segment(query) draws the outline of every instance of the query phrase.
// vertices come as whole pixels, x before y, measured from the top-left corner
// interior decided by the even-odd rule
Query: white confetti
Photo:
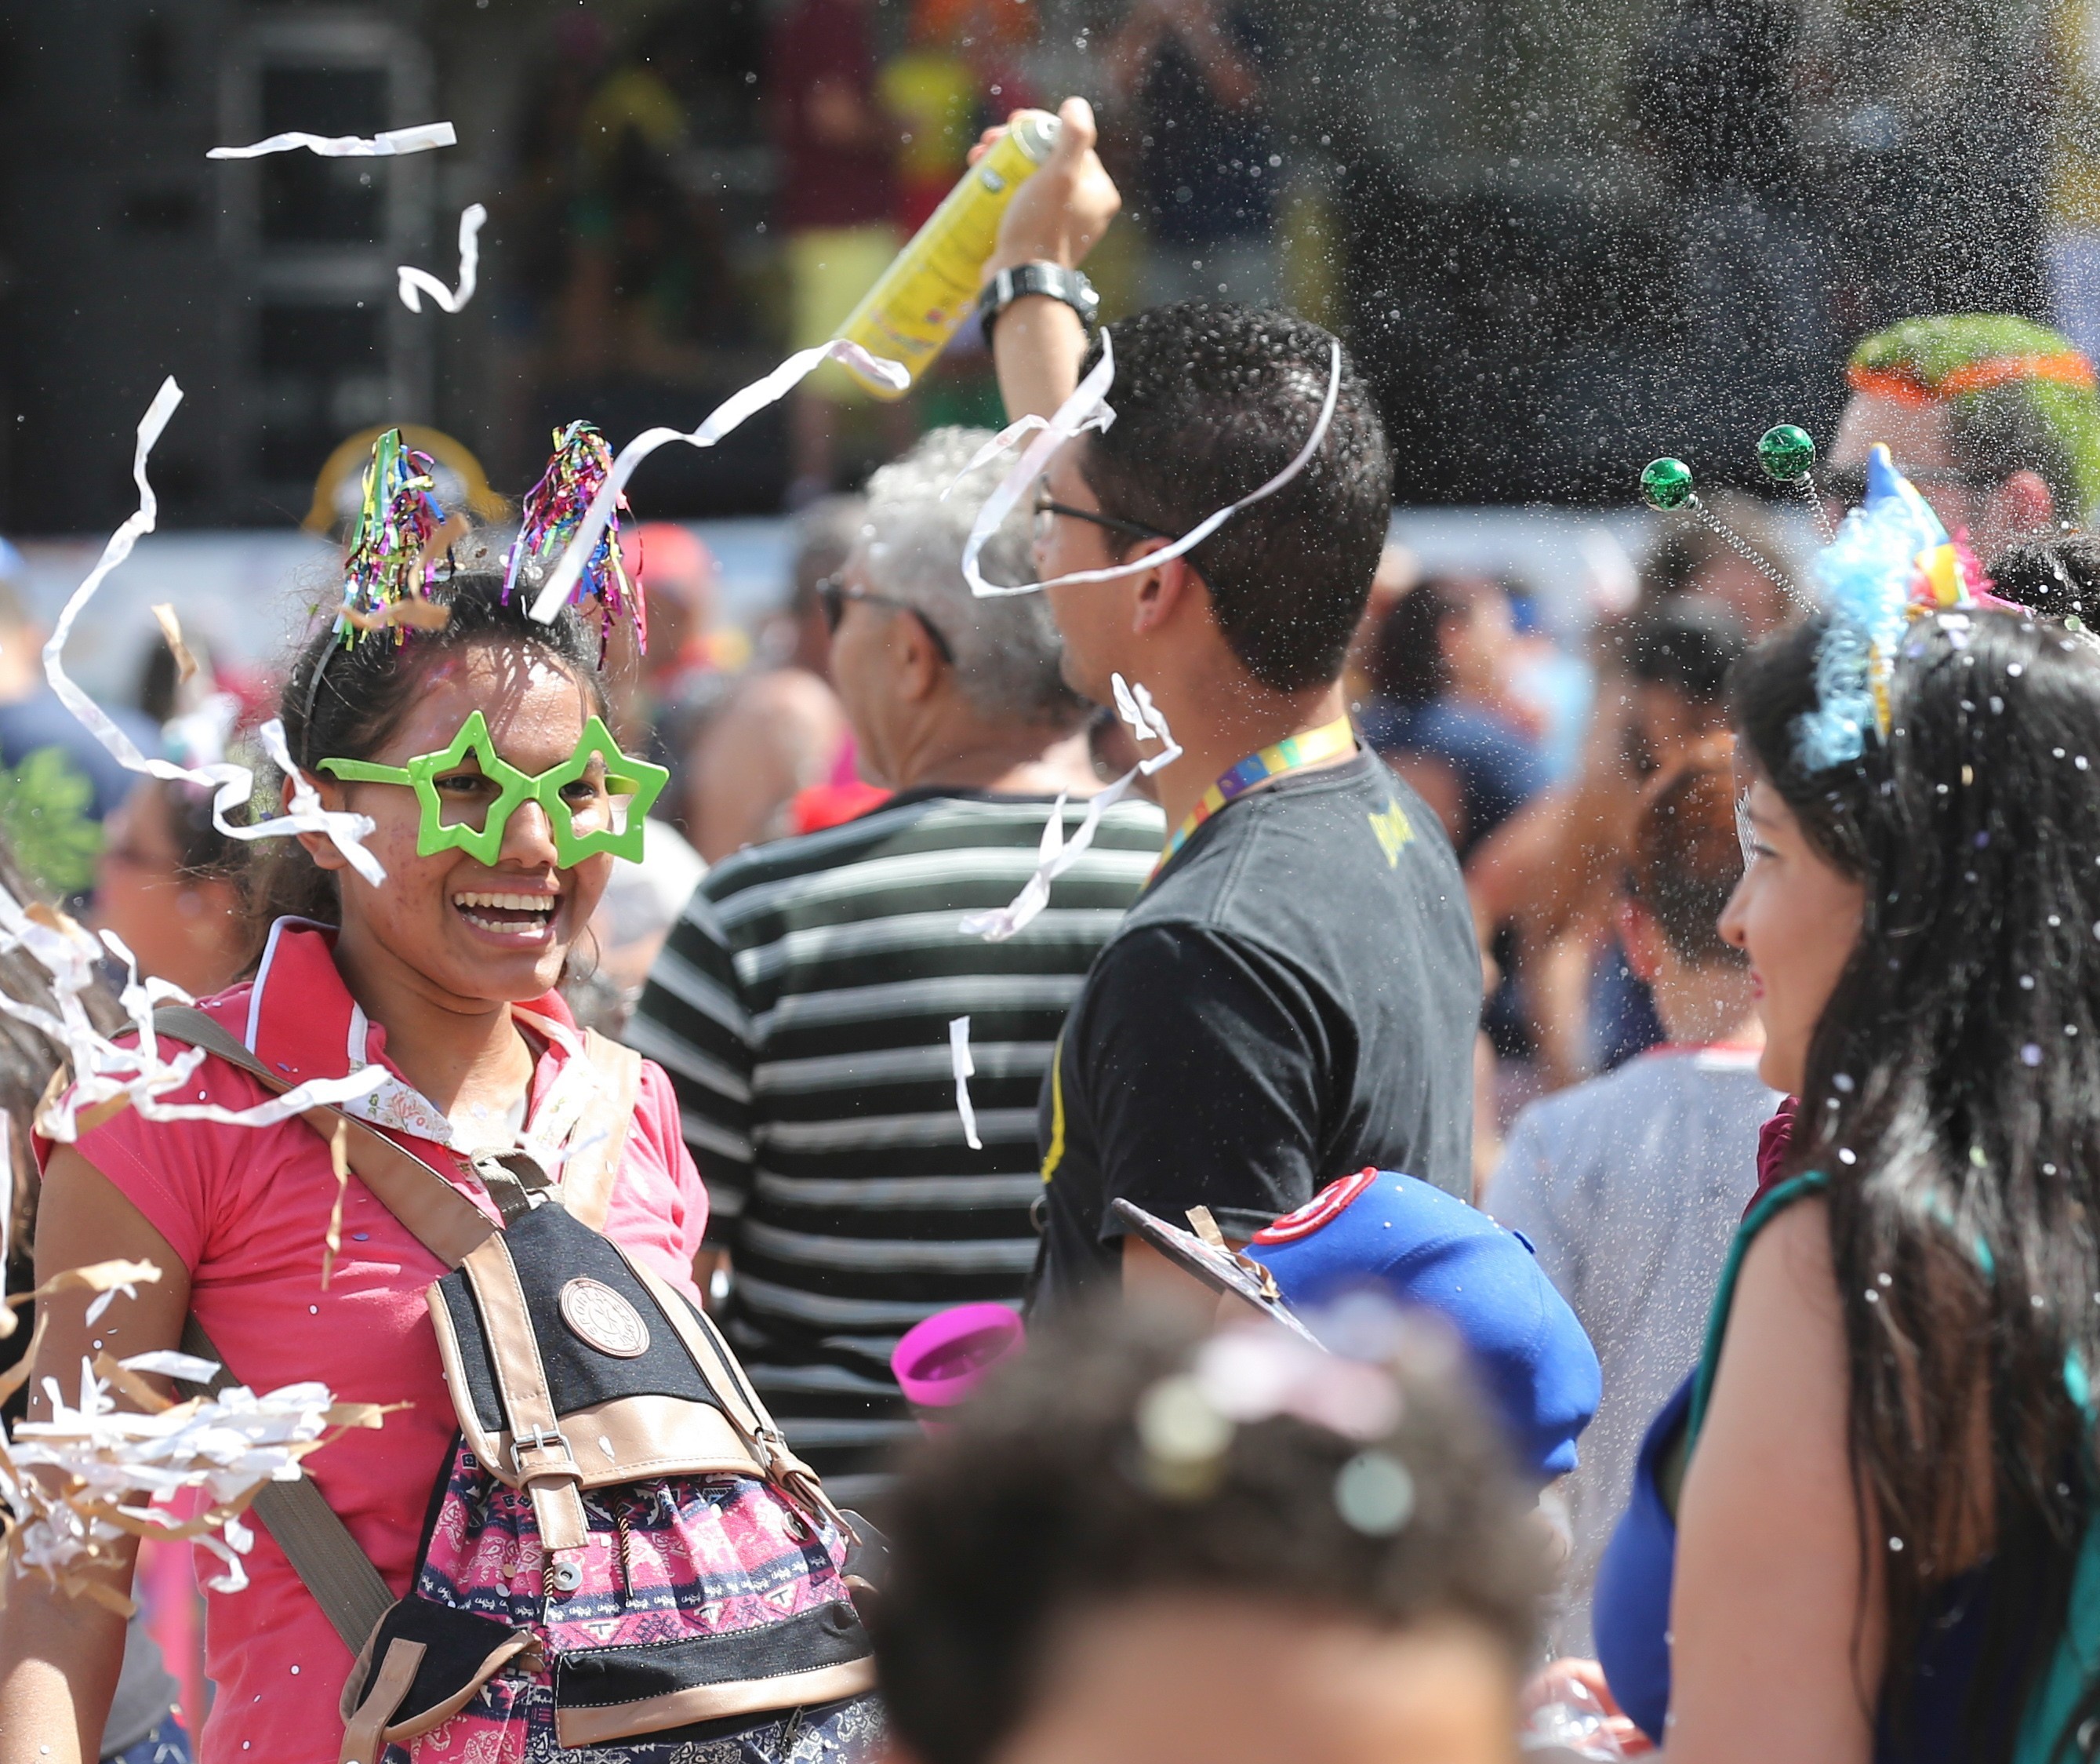
[[[201,1385],[207,1384],[219,1369],[218,1363],[173,1350],[158,1350],[128,1356],[117,1362],[127,1371],[161,1375]]]
[[[1048,906],[1052,885],[1089,848],[1105,812],[1126,797],[1140,776],[1151,776],[1180,757],[1182,750],[1174,741],[1167,722],[1141,683],[1132,687],[1118,674],[1111,679],[1118,713],[1131,725],[1139,741],[1160,741],[1162,751],[1140,762],[1089,800],[1084,817],[1068,844],[1063,838],[1063,815],[1067,796],[1061,793],[1052,809],[1039,842],[1037,868],[1008,906],[968,915],[958,927],[964,935],[980,936],[987,941],[1004,941],[1026,927]]]
[[[206,1583],[215,1591],[238,1591],[248,1583],[242,1558],[253,1546],[254,1534],[240,1516],[265,1483],[298,1479],[301,1458],[346,1426],[377,1426],[386,1410],[375,1404],[339,1404],[324,1384],[306,1382],[261,1395],[240,1386],[181,1404],[170,1404],[135,1377],[138,1371],[172,1370],[172,1362],[209,1366],[173,1354],[82,1364],[79,1401],[70,1404],[54,1378],[42,1381],[51,1408],[49,1419],[21,1423],[0,1448],[0,1532],[10,1545],[16,1572],[37,1572],[63,1590],[121,1607],[129,1603],[89,1576],[116,1559],[124,1538],[192,1539],[220,1557],[227,1572]],[[161,1502],[193,1489],[205,1497],[203,1512],[178,1521]],[[116,1398],[120,1391],[139,1407],[119,1409]]]
[[[140,979],[135,960],[119,939],[106,931],[99,941],[69,918],[39,905],[25,909],[4,887],[0,887],[0,952],[23,951],[49,975],[55,1010],[0,993],[0,1013],[26,1024],[64,1050],[73,1081],[70,1088],[38,1112],[38,1130],[55,1141],[70,1143],[77,1137],[78,1114],[113,1099],[124,1098],[149,1121],[201,1120],[257,1128],[276,1125],[320,1103],[346,1102],[366,1094],[387,1081],[386,1068],[375,1063],[339,1079],[312,1081],[248,1109],[232,1110],[216,1104],[163,1100],[186,1088],[206,1056],[201,1049],[186,1048],[171,1059],[164,1057],[152,1025],[152,1012],[159,1004],[192,1002],[183,989],[157,978]],[[99,984],[96,970],[106,951],[124,963],[127,975],[118,1000],[139,1045],[126,1049],[96,1029],[88,1016],[84,1000]]]
[[[458,228],[459,285],[456,293],[429,272],[412,266],[398,266],[399,297],[412,312],[421,312],[421,294],[426,294],[443,312],[457,314],[472,299],[477,284],[479,254],[478,233],[488,218],[486,208],[478,201],[462,210]]]
[[[662,446],[676,441],[700,449],[713,446],[757,411],[779,400],[827,359],[849,364],[864,376],[882,381],[902,392],[911,384],[908,370],[894,361],[872,355],[852,341],[838,338],[792,354],[766,375],[733,393],[690,433],[661,427],[645,431],[622,448],[590,504],[580,528],[547,578],[531,609],[534,618],[550,623],[568,598],[605,528],[629,478],[646,458]]]
[[[1247,495],[1215,511],[1164,548],[1121,564],[1018,585],[993,585],[984,579],[977,564],[982,549],[1056,449],[1086,427],[1096,426],[1096,410],[1104,402],[1113,372],[1109,334],[1104,331],[1102,360],[1055,414],[979,512],[965,547],[962,569],[974,594],[982,598],[1038,592],[1047,587],[1103,581],[1142,573],[1191,550],[1239,511],[1282,489],[1307,466],[1327,432],[1338,400],[1342,360],[1339,341],[1330,343],[1330,378],[1320,414],[1300,452],[1281,471]]]
[[[247,841],[310,831],[324,833],[375,887],[385,880],[385,871],[360,842],[374,827],[368,817],[324,811],[317,795],[292,766],[280,723],[273,720],[258,732],[266,749],[291,781],[294,801],[290,812],[250,825],[236,825],[227,820],[227,811],[250,802],[254,776],[249,767],[224,762],[188,769],[170,761],[146,758],[130,738],[65,673],[62,652],[75,625],[104,579],[130,557],[139,538],[155,529],[158,502],[146,474],[147,459],[183,395],[172,376],[165,378],[138,427],[132,473],[140,497],[138,509],[112,534],[95,565],[68,601],[44,647],[42,657],[46,677],[55,693],[77,721],[127,770],[165,780],[188,783],[213,791],[214,826],[227,837]]]
[[[952,1066],[956,1088],[957,1107],[967,1144],[973,1150],[983,1149],[977,1130],[975,1113],[967,1081],[975,1071],[969,1046],[970,1018],[966,1015],[951,1020],[949,1024]]]
[[[244,147],[217,147],[208,151],[207,158],[223,160],[248,159],[302,148],[324,157],[392,157],[457,144],[456,131],[449,120],[383,131],[373,139],[352,136],[324,137],[299,131],[280,133]]]

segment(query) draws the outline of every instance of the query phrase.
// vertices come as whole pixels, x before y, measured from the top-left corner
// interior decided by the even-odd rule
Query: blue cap
[[[1270,1270],[1285,1303],[1300,1314],[1366,1288],[1441,1314],[1453,1324],[1506,1417],[1521,1466],[1546,1481],[1577,1467],[1576,1437],[1592,1418],[1601,1397],[1601,1372],[1594,1349],[1574,1314],[1540,1268],[1528,1242],[1463,1201],[1405,1174],[1367,1169],[1327,1186],[1310,1203],[1255,1235],[1244,1253]]]

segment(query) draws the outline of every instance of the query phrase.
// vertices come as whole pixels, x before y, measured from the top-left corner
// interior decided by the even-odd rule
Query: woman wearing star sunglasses
[[[242,1109],[295,1082],[380,1067],[379,1087],[344,1107],[334,1143],[306,1116],[258,1130],[116,1113],[48,1152],[37,1252],[44,1274],[121,1257],[162,1271],[90,1326],[82,1306],[52,1305],[39,1370],[73,1377],[82,1356],[176,1348],[189,1318],[233,1377],[258,1390],[318,1378],[345,1399],[404,1405],[330,1445],[309,1467],[313,1486],[395,1603],[362,1647],[334,1598],[264,1532],[247,1560],[248,1587],[208,1598],[207,1668],[218,1692],[201,1746],[206,1764],[424,1759],[603,1757],[587,1736],[609,1730],[602,1695],[558,1704],[552,1677],[566,1596],[615,1641],[642,1622],[690,1650],[718,1629],[741,1651],[738,1671],[673,1682],[616,1748],[624,1764],[651,1764],[719,1740],[739,1758],[770,1760],[813,1744],[850,1760],[874,1741],[871,1668],[804,1673],[792,1708],[745,1686],[796,1670],[770,1641],[814,1612],[849,1613],[840,1573],[849,1541],[827,1502],[795,1497],[794,1460],[751,1429],[757,1474],[648,1474],[615,1420],[526,1430],[514,1408],[505,1423],[519,1480],[499,1479],[461,1430],[477,1424],[443,1371],[481,1338],[506,1355],[497,1323],[438,1324],[447,1265],[430,1226],[380,1179],[408,1153],[426,1213],[509,1245],[593,1193],[597,1236],[642,1290],[664,1295],[653,1333],[620,1293],[574,1279],[532,1324],[551,1403],[578,1341],[664,1390],[665,1337],[700,1340],[693,1268],[709,1209],[664,1072],[579,1032],[558,991],[619,853],[633,843],[663,774],[620,754],[607,732],[598,629],[571,610],[540,626],[494,573],[460,575],[430,594],[448,615],[439,629],[314,636],[293,667],[281,705],[289,751],[328,807],[369,818],[364,847],[386,871],[375,884],[323,836],[285,842],[249,882],[262,942],[250,979],[201,1003],[210,1023],[177,1035],[213,1050],[196,1076],[196,1099]],[[94,1757],[121,1647],[121,1620],[33,1576],[13,1582],[0,1623],[0,1761],[51,1764]],[[600,1452],[620,1470],[555,1488],[580,1514],[582,1541],[564,1543],[540,1497],[549,1452],[562,1474]],[[423,1673],[465,1661],[465,1693],[433,1703]],[[343,1722],[384,1694],[417,1719]],[[667,1421],[656,1435],[675,1457],[689,1439]],[[439,1624],[403,1654],[401,1623]],[[460,1656],[455,1616],[483,1638]]]

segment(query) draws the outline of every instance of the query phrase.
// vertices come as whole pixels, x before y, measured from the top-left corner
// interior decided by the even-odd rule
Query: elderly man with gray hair
[[[1068,839],[1101,782],[1088,757],[1088,706],[1062,683],[1057,632],[1039,596],[977,599],[960,573],[964,541],[1001,468],[987,466],[957,481],[985,434],[939,430],[872,478],[859,542],[819,592],[832,626],[832,669],[868,779],[894,792],[885,804],[841,826],[743,851],[708,876],[658,959],[627,1038],[669,1072],[712,1208],[707,1241],[734,1264],[724,1325],[791,1443],[848,1502],[878,1493],[889,1448],[915,1426],[888,1366],[891,1348],[911,1324],[956,1303],[1017,1303],[1035,1253],[1035,1103],[1065,1013],[1094,956],[1142,887],[1164,835],[1158,809],[1133,800],[1110,809],[1088,852],[1054,883],[1048,908],[1013,938],[993,944],[961,932],[964,916],[1008,903],[1034,869],[1047,816],[1061,813]],[[986,546],[982,567],[992,580],[1030,579],[1028,515],[1021,511]],[[968,1017],[976,1144],[959,1112],[950,1023]]]

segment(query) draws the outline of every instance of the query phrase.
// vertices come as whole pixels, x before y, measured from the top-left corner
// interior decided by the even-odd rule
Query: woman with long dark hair
[[[1961,589],[1951,550],[1903,523],[1932,518],[1882,462],[1882,497],[1903,506],[1855,517],[1821,568],[1833,611],[1762,645],[1735,674],[1749,863],[1721,928],[1750,958],[1767,1037],[1762,1075],[1800,1100],[1791,1144],[1748,1214],[1716,1301],[1701,1366],[1653,1426],[1595,1597],[1599,1655],[1617,1701],[1676,1760],[2053,1760],[2088,1736],[2100,1625],[2100,1566],[2086,1548],[2095,1510],[2089,1373],[2100,1346],[2100,645],[2050,622],[1974,601]]]

